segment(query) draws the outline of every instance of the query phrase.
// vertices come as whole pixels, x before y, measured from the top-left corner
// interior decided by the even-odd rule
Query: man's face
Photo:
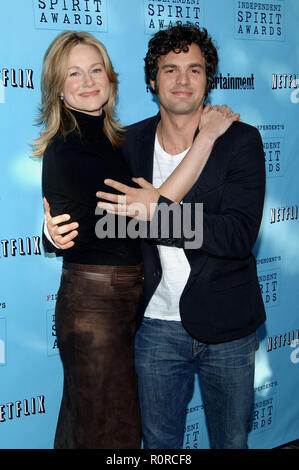
[[[188,52],[184,52],[176,53],[172,51],[165,55],[160,56],[158,63],[158,69],[156,81],[151,81],[151,86],[157,93],[160,103],[160,107],[169,113],[177,115],[191,114],[198,111],[202,106],[204,102],[207,82],[205,66],[205,60],[198,45],[192,43],[188,48]]]

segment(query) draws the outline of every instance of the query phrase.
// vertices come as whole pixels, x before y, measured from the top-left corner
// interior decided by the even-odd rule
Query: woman
[[[56,308],[56,324],[59,347],[64,369],[64,390],[54,444],[55,448],[140,448],[140,430],[135,373],[133,363],[133,341],[135,330],[135,313],[141,289],[141,258],[138,241],[127,239],[96,239],[95,226],[98,218],[95,214],[97,188],[107,174],[116,175],[123,181],[130,182],[130,174],[123,162],[119,149],[123,132],[113,117],[114,105],[117,93],[117,77],[104,47],[93,37],[84,33],[64,32],[56,38],[46,52],[42,74],[42,119],[45,129],[35,147],[35,155],[43,155],[43,169],[42,178],[43,192],[51,204],[53,215],[68,210],[75,220],[80,220],[80,233],[76,246],[64,254],[63,270]]]
[[[59,347],[64,369],[64,390],[54,444],[55,448],[102,448],[127,449],[140,447],[140,427],[133,353],[135,326],[135,314],[141,290],[141,255],[138,241],[127,238],[117,239],[98,239],[95,234],[95,226],[99,217],[95,215],[96,191],[105,189],[104,178],[110,178],[131,185],[130,174],[122,158],[120,150],[124,133],[113,117],[117,87],[116,75],[104,46],[88,33],[70,32],[61,33],[52,43],[45,54],[42,76],[42,110],[41,121],[46,128],[36,143],[34,155],[43,156],[42,182],[44,195],[50,203],[52,215],[68,213],[80,224],[79,234],[72,248],[63,252],[63,269],[56,307],[56,328]],[[236,117],[224,116],[218,117],[212,127],[219,136]],[[199,173],[209,155],[211,149],[195,160]],[[207,112],[201,128],[201,137],[211,126]],[[186,191],[193,185],[194,171],[190,180],[186,179]],[[162,185],[156,193],[158,199],[160,192],[167,197]],[[192,160],[192,149],[189,153]]]

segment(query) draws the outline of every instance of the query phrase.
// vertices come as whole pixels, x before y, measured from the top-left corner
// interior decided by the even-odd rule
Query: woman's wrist
[[[204,127],[199,129],[199,132],[194,142],[194,144],[197,140],[201,142],[201,144],[209,145],[213,145],[218,137],[217,133],[213,130],[211,129],[207,129]]]

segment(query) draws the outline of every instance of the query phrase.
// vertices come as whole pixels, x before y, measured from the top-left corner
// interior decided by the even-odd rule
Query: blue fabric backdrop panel
[[[30,158],[30,143],[41,131],[35,124],[40,99],[40,78],[43,56],[49,44],[60,31],[71,30],[89,31],[105,44],[119,77],[118,117],[123,124],[129,124],[155,114],[158,110],[157,102],[146,90],[144,75],[144,59],[150,37],[161,28],[188,22],[206,27],[216,42],[220,60],[209,101],[213,104],[227,104],[240,113],[243,121],[257,127],[263,138],[267,176],[266,196],[262,226],[254,251],[257,261],[259,280],[267,313],[267,322],[259,329],[260,347],[256,354],[255,396],[249,428],[249,446],[253,449],[274,447],[299,438],[299,403],[296,395],[299,383],[299,319],[297,294],[299,275],[298,175],[299,167],[298,149],[299,63],[299,5],[297,0],[263,0],[259,1],[219,0],[17,0],[3,4],[0,19],[0,108],[1,138],[0,207],[1,211],[0,246],[0,449],[52,449],[62,390],[63,373],[56,341],[54,310],[61,270],[61,260],[43,252],[41,241],[42,224],[44,216],[41,191],[41,162]],[[184,448],[210,448],[200,390],[196,377],[193,397],[188,406],[184,442]]]

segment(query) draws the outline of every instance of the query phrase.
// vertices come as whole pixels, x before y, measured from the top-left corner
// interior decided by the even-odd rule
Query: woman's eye
[[[74,77],[79,75],[79,73],[77,72],[72,72],[71,74],[70,72],[70,77]]]

